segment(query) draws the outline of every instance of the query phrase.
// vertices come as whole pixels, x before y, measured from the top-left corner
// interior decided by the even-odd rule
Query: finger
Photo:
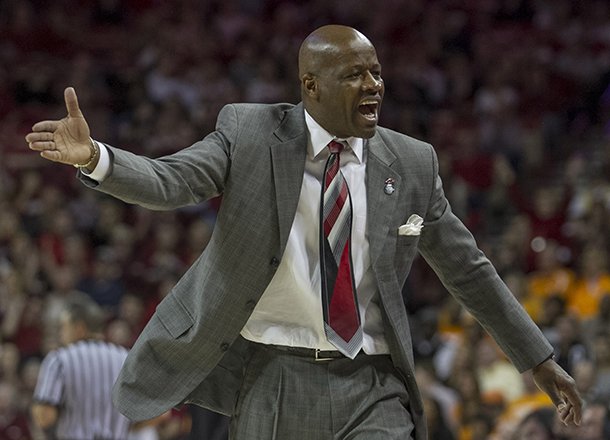
[[[56,146],[54,142],[50,141],[40,141],[38,142],[33,142],[29,143],[29,147],[31,150],[38,151],[52,151],[56,150]]]
[[[35,132],[52,132],[56,131],[59,126],[60,122],[61,121],[54,121],[49,120],[45,121],[42,121],[37,123],[32,127],[32,131]]]
[[[574,409],[572,416],[573,421],[576,426],[581,426],[582,416],[582,412],[578,413]]]
[[[61,156],[59,152],[55,151],[46,150],[41,152],[40,151],[40,156],[48,160],[54,161],[56,162],[60,160]]]
[[[557,406],[557,410],[559,418],[559,420],[565,425],[569,424],[568,423],[568,419],[571,411],[571,407],[567,404],[562,402],[558,405]]]
[[[71,87],[67,87],[64,92],[64,96],[66,107],[68,112],[68,116],[73,117],[83,117],[82,113],[79,107],[78,100],[75,90]]]
[[[582,400],[576,390],[575,386],[567,386],[562,389],[562,394],[565,398],[573,411],[573,417],[575,424],[579,425],[581,420],[582,414]]]
[[[564,411],[563,418],[560,412],[560,416],[566,425],[569,421],[573,421],[576,426],[580,425],[582,414],[582,408],[580,404],[573,404],[568,402]]]
[[[563,415],[560,415],[560,420],[567,426],[572,422],[576,423],[575,422],[573,408],[568,408]]]
[[[568,404],[559,415],[560,420],[567,426],[571,423],[577,426],[580,426],[581,420],[581,416],[577,412],[577,407],[571,406],[573,405]]]
[[[28,143],[31,143],[45,141],[52,141],[53,139],[53,133],[44,131],[45,132],[40,132],[28,133],[25,138]]]

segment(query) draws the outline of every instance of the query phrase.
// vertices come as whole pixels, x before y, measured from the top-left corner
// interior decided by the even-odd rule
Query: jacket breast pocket
[[[178,338],[189,330],[194,324],[194,319],[186,307],[172,294],[170,294],[157,306],[156,313],[163,326],[173,338]]]
[[[396,241],[397,250],[398,249],[405,249],[411,246],[413,246],[417,244],[419,240],[419,235],[398,235]]]
[[[420,236],[415,236],[399,235],[396,239],[396,252],[395,256],[398,261],[412,260],[416,254],[418,246],[417,245],[419,241]]]

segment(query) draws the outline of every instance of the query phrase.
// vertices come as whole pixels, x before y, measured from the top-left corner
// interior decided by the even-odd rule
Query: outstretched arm
[[[574,381],[551,357],[532,369],[534,379],[538,387],[550,397],[558,412],[561,421],[565,424],[573,423],[579,426],[581,419],[583,402],[576,388]]]
[[[38,151],[43,158],[56,162],[77,166],[85,172],[77,175],[86,185],[111,195],[126,202],[157,210],[173,209],[201,202],[222,193],[228,174],[230,159],[230,150],[237,134],[237,117],[234,106],[226,106],[219,113],[216,130],[192,145],[167,156],[153,159],[91,140],[89,127],[79,107],[77,96],[73,88],[69,87],[63,92],[68,115],[64,119],[42,121],[35,124],[25,138],[31,150]]]
[[[87,171],[93,171],[99,159],[99,154],[95,155],[95,148],[90,137],[89,127],[79,107],[76,91],[71,87],[67,87],[64,92],[64,97],[68,115],[60,120],[50,120],[38,122],[32,128],[32,132],[28,133],[25,138],[31,150],[38,151],[43,158],[53,161],[73,165],[82,165],[87,164]]]

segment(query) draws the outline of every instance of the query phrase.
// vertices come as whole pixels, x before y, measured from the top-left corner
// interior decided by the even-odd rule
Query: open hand
[[[56,162],[68,164],[85,164],[92,158],[92,148],[89,127],[79,107],[76,92],[71,86],[64,90],[64,97],[68,115],[60,120],[50,120],[38,122],[32,127],[32,132],[28,133],[25,138],[31,150],[38,151],[43,158]]]
[[[576,388],[574,380],[552,359],[548,359],[536,367],[532,370],[534,379],[538,387],[550,397],[558,412],[559,418],[566,425],[572,423],[576,425],[580,425],[582,413],[583,402]]]

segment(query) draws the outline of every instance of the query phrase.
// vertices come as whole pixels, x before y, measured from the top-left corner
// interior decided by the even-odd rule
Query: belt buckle
[[[329,357],[320,357],[320,354],[321,350],[319,349],[315,349],[314,359],[316,362],[320,362],[329,361],[333,360],[335,358]]]

